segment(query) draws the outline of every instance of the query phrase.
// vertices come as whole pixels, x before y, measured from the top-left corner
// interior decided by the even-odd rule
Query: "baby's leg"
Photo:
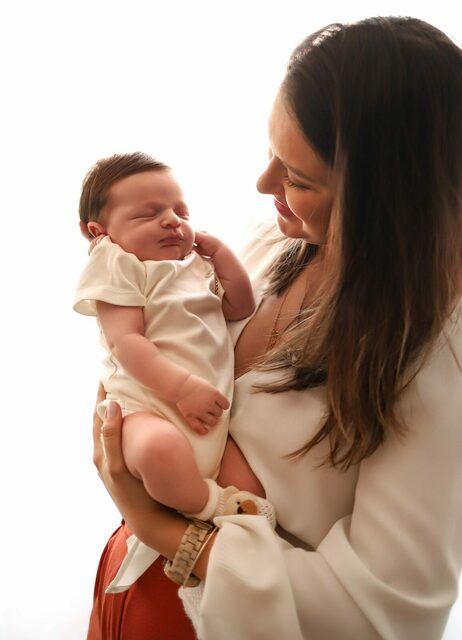
[[[272,527],[276,527],[276,514],[273,505],[267,500],[264,488],[250,467],[242,452],[232,438],[229,435],[222,459],[218,481],[221,486],[232,485],[239,487],[239,491],[229,496],[224,508],[224,513],[241,513],[265,516]]]
[[[263,487],[256,476],[239,448],[232,438],[229,435],[221,462],[220,472],[217,481],[222,486],[234,485],[241,490],[248,491],[260,497],[265,497],[265,492]]]
[[[200,474],[191,444],[182,432],[174,425],[168,421],[148,412],[137,412],[126,416],[124,420],[122,446],[127,467],[134,476],[142,480],[147,491],[158,502],[182,512],[197,513],[203,509],[209,499],[209,487]]]

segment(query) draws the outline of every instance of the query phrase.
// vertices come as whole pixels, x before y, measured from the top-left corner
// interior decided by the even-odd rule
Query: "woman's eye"
[[[288,186],[297,189],[305,191],[312,191],[312,188],[308,186],[295,183],[287,176],[285,176],[285,180]]]

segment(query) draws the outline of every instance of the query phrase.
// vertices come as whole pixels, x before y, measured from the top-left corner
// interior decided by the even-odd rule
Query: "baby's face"
[[[168,170],[142,172],[122,179],[114,184],[109,190],[106,205],[103,207],[101,221],[105,223],[107,233],[113,242],[118,243],[126,252],[135,254],[139,260],[181,260],[191,252],[194,241],[194,233],[189,223],[189,214],[179,185]]]

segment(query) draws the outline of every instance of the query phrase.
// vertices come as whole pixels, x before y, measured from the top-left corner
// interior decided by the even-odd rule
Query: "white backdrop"
[[[267,210],[271,215],[272,205],[254,191],[255,180],[266,159],[266,118],[291,49],[308,33],[332,21],[351,20],[376,14],[414,15],[432,22],[462,43],[462,29],[453,0],[434,2],[428,7],[421,1],[319,2],[288,0],[183,1],[23,1],[0,10],[1,98],[1,176],[2,240],[0,254],[3,347],[0,388],[4,399],[0,479],[2,512],[0,631],[1,640],[80,640],[84,638],[98,558],[109,533],[117,526],[118,516],[92,467],[90,422],[100,357],[94,323],[71,311],[75,283],[86,256],[86,243],[78,234],[77,208],[81,179],[95,159],[116,152],[144,150],[173,166],[184,187],[197,228],[205,228],[238,245],[246,220]],[[453,611],[444,639],[453,640],[462,636],[462,606],[459,602]]]

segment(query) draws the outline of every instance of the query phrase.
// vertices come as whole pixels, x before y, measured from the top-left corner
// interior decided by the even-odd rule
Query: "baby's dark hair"
[[[98,160],[86,175],[83,182],[79,205],[79,212],[80,220],[86,223],[93,220],[98,220],[102,209],[104,207],[109,189],[114,183],[126,177],[147,171],[156,171],[167,170],[171,168],[140,151],[128,154],[118,154]]]

